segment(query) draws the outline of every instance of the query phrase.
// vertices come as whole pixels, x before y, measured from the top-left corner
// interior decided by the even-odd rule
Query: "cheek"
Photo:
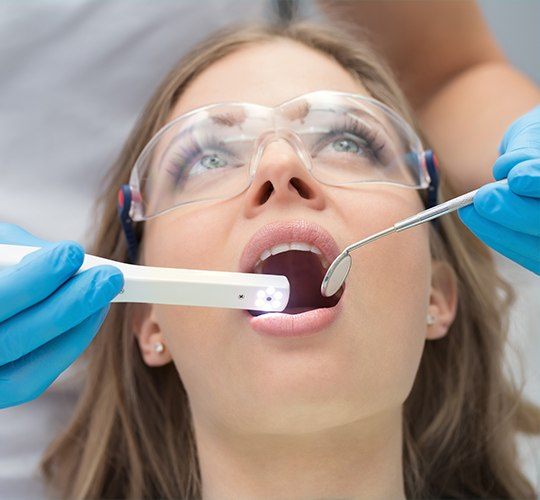
[[[208,206],[195,209],[176,210],[168,214],[163,215],[156,219],[147,222],[144,238],[144,247],[145,263],[152,266],[169,267],[177,267],[191,269],[205,269],[220,270],[219,265],[228,265],[221,250],[228,237],[228,231],[227,214],[214,208]]]
[[[208,205],[200,209],[178,210],[149,222],[145,230],[145,263],[152,266],[231,271],[235,256],[226,254],[223,249],[235,248],[228,240],[230,231],[227,230],[235,216],[228,213],[221,204],[219,211]],[[228,330],[225,325],[231,325],[231,314],[233,310],[203,307],[155,305],[156,317],[172,356],[188,392],[202,382],[205,372],[211,371],[210,367],[215,366],[217,354],[225,348],[228,340]]]
[[[386,404],[390,401],[401,403],[407,396],[413,383],[424,346],[426,329],[425,317],[429,301],[431,266],[427,224],[404,231],[387,236],[358,249],[352,254],[353,264],[347,283],[349,306],[344,320],[348,329],[358,332],[355,341],[362,360],[362,372],[370,381],[370,401]],[[407,192],[382,196],[373,191],[373,195],[366,194],[364,199],[356,201],[356,210],[367,215],[354,221],[356,235],[361,239],[389,227],[394,223],[421,210],[422,206],[415,192],[412,199]],[[384,398],[379,397],[384,392]]]

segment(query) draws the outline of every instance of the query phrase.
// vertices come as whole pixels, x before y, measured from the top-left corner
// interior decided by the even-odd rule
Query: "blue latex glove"
[[[15,225],[0,223],[0,243],[46,247],[27,255],[19,264],[0,270],[0,408],[14,406],[31,400],[39,396],[89,345],[107,315],[110,302],[123,287],[124,278],[120,270],[112,266],[98,266],[73,276],[82,264],[85,255],[82,247],[75,242],[65,241],[54,244],[40,240]]]
[[[540,106],[538,106],[514,122],[506,132],[499,148],[500,156],[494,164],[493,173],[496,180],[508,179],[507,185],[488,184],[482,187],[474,197],[474,203],[458,211],[461,221],[479,238],[490,247],[540,276]]]

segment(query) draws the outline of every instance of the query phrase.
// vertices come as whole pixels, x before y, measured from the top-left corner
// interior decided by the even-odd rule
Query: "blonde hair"
[[[457,316],[447,335],[440,340],[427,342],[412,390],[403,407],[403,455],[405,490],[407,497],[417,498],[440,497],[534,497],[533,488],[519,469],[515,439],[517,432],[540,433],[540,411],[522,400],[520,391],[503,374],[503,350],[507,335],[507,312],[512,300],[512,290],[496,273],[488,250],[461,225],[455,216],[447,216],[441,223],[441,232],[429,231],[433,259],[448,261],[456,273],[459,294]],[[43,458],[42,470],[55,495],[71,498],[104,497],[131,497],[201,498],[201,487],[196,448],[187,395],[173,363],[157,368],[150,368],[143,362],[131,325],[133,305],[114,304],[101,330],[87,352],[89,360],[85,387],[69,427],[50,445]],[[330,56],[366,87],[372,96],[390,106],[414,125],[414,121],[404,98],[389,69],[369,46],[338,30],[304,22],[285,26],[237,26],[214,34],[189,52],[169,73],[148,103],[109,174],[103,193],[98,201],[101,222],[92,253],[120,261],[127,260],[127,248],[116,214],[116,193],[120,184],[127,183],[131,167],[147,142],[165,123],[177,100],[190,81],[214,62],[244,46],[282,38],[296,41]],[[451,189],[443,174],[441,198],[451,196]],[[139,223],[136,228],[139,238],[143,236],[144,225]]]

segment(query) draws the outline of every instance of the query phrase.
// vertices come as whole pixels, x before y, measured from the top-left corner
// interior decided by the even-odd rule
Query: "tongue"
[[[290,297],[287,308],[283,312],[291,314],[303,312],[323,307],[333,307],[338,301],[333,297],[323,297],[320,292],[320,287],[325,273],[318,256],[311,252],[299,251],[292,250],[268,257],[263,263],[262,273],[267,274],[285,275],[288,279],[290,283]]]

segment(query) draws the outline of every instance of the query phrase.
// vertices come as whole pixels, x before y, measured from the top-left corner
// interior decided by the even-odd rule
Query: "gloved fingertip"
[[[523,194],[533,189],[533,185],[534,180],[531,176],[520,174],[516,175],[511,171],[508,177],[508,184],[510,188],[514,193],[519,194]],[[535,181],[538,182],[538,179]]]
[[[50,254],[56,264],[57,267],[67,269],[73,273],[81,266],[84,259],[84,251],[78,243],[70,240],[61,240],[54,245],[54,247],[50,250],[51,254]]]
[[[67,252],[67,256],[70,261],[74,267],[78,268],[83,264],[85,252],[83,247],[78,243],[74,241],[67,240],[65,241]]]
[[[499,206],[501,195],[499,191],[499,185],[488,184],[481,187],[475,195],[473,201],[474,207],[480,215],[490,214],[495,209]]]
[[[123,275],[120,271],[119,273],[111,275],[109,279],[109,282],[112,286],[115,291],[116,289],[118,294],[122,289],[124,285],[124,277]]]
[[[508,184],[512,192],[518,195],[536,197],[540,196],[540,160],[526,162],[511,170],[508,176]]]
[[[102,281],[111,291],[114,295],[111,299],[119,293],[122,289],[124,285],[124,277],[121,271],[117,267],[109,265],[100,266],[100,272],[102,275]]]
[[[495,162],[492,170],[493,176],[496,181],[506,178],[511,170],[515,164],[512,158],[505,154],[501,154]]]

